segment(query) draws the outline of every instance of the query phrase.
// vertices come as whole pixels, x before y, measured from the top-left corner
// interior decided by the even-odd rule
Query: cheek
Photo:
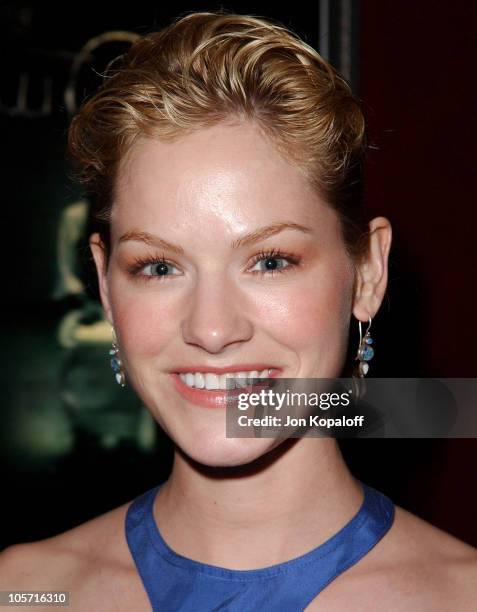
[[[119,341],[128,354],[157,355],[161,348],[166,345],[175,332],[174,326],[177,315],[177,309],[169,302],[158,298],[153,291],[147,296],[143,293],[137,292],[133,295],[129,295],[119,290],[113,293],[113,302],[114,306],[113,315],[116,325]]]
[[[264,329],[268,329],[270,335],[284,345],[298,350],[325,344],[335,345],[340,334],[345,334],[349,321],[351,306],[351,280],[348,267],[338,268],[335,263],[334,267],[323,266],[315,275],[285,291],[271,291],[258,300],[255,295],[252,318]],[[177,337],[177,326],[179,306],[176,299],[167,299],[155,292],[153,287],[149,290],[132,290],[120,283],[113,282],[111,288],[114,321],[117,334],[121,345],[129,355],[157,356],[158,352]]]
[[[342,275],[318,275],[310,282],[300,284],[294,291],[277,293],[276,299],[272,297],[263,304],[258,318],[266,322],[271,333],[284,344],[298,350],[325,344],[336,345],[337,339],[346,336],[351,310],[351,280],[345,271]]]

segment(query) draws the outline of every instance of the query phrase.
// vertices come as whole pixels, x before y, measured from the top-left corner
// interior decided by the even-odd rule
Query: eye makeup
[[[132,263],[127,266],[127,273],[136,279],[143,280],[149,282],[153,280],[164,282],[168,277],[177,276],[168,273],[169,269],[177,267],[175,264],[166,259],[163,252],[162,256],[158,256],[154,254],[134,257]],[[301,257],[292,253],[284,252],[279,249],[272,248],[262,250],[252,258],[252,267],[258,263],[282,260],[288,262],[288,265],[276,268],[252,271],[252,274],[274,277],[274,275],[287,273],[295,270],[301,264]],[[156,272],[143,273],[143,270],[148,267],[153,271],[156,267]]]

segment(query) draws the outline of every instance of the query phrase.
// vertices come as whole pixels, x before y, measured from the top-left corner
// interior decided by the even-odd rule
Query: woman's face
[[[110,263],[106,274],[102,273],[103,251],[91,244],[100,279],[101,297],[109,320],[114,326],[127,380],[162,427],[185,453],[202,464],[227,466],[245,464],[261,456],[279,443],[274,438],[225,438],[225,408],[197,406],[177,391],[173,375],[179,370],[208,373],[215,367],[249,372],[254,363],[278,369],[280,377],[339,377],[344,365],[352,307],[353,266],[345,251],[337,214],[322,202],[297,168],[283,159],[252,123],[232,125],[223,124],[194,133],[172,144],[142,139],[135,146],[117,181],[117,194],[112,213]]]

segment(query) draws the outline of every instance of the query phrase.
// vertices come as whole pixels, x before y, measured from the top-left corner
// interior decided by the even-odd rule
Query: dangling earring
[[[125,387],[125,375],[124,371],[122,367],[122,362],[119,356],[119,350],[117,344],[117,340],[113,326],[111,329],[113,337],[112,346],[108,353],[112,356],[110,361],[111,367],[115,376],[116,381],[121,387]]]
[[[362,324],[359,320],[359,327],[360,339],[357,354],[355,359],[359,362],[355,368],[355,376],[362,378],[369,372],[369,361],[374,357],[374,349],[370,346],[373,344],[373,340],[370,335],[369,331],[371,326],[372,317],[369,317],[369,323],[363,338],[362,331]]]

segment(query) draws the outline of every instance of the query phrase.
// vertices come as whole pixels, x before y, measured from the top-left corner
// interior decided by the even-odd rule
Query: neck
[[[330,438],[299,438],[286,441],[248,468],[208,468],[200,467],[176,450],[171,476],[156,498],[153,514],[164,541],[177,553],[197,561],[231,569],[252,569],[281,563],[306,553],[324,542],[345,525],[358,511],[363,499],[361,487],[348,470],[335,439]]]

